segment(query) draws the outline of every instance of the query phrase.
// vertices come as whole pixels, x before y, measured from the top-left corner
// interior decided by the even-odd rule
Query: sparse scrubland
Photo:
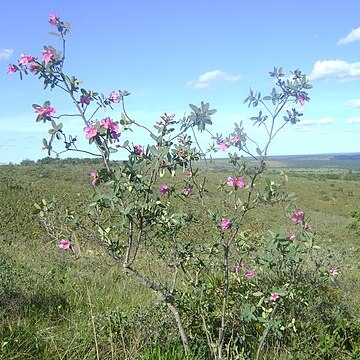
[[[1,245],[0,252],[0,307],[1,315],[0,338],[2,359],[94,359],[98,355],[100,359],[185,359],[174,321],[153,293],[132,281],[98,243],[94,233],[85,231],[79,240],[79,252],[60,251],[35,214],[33,204],[44,198],[51,199],[54,195],[60,205],[85,213],[90,184],[89,175],[99,164],[88,164],[84,161],[73,164],[60,161],[51,164],[10,165],[0,166],[0,203],[2,226],[0,230]],[[303,305],[302,317],[295,320],[294,326],[284,330],[282,337],[270,339],[263,358],[304,359],[358,359],[360,349],[360,331],[358,315],[360,310],[359,267],[360,248],[358,235],[346,226],[353,221],[349,213],[358,207],[360,196],[358,190],[360,175],[355,168],[339,170],[329,167],[318,174],[312,172],[310,161],[308,168],[285,170],[288,174],[287,190],[297,194],[288,205],[292,208],[301,208],[309,215],[320,246],[317,256],[327,258],[339,272],[322,295],[321,289],[313,289],[312,303]],[[261,245],[265,231],[282,225],[282,213],[269,205],[257,209],[243,225],[243,230],[252,236],[254,246]],[[207,353],[195,330],[192,342],[196,345],[189,359],[207,359]],[[214,192],[222,181],[223,171],[213,169],[209,174],[210,187]],[[198,231],[187,234],[196,242],[200,234],[208,231],[204,223]],[[271,176],[279,177],[280,169],[270,167],[267,171]],[[143,266],[153,266],[152,271],[160,276],[161,270],[146,262]],[[254,358],[256,348],[254,340],[252,352]],[[255,336],[258,329],[254,328],[250,335]],[[187,314],[190,327],[191,314]],[[333,180],[334,172],[339,175]]]

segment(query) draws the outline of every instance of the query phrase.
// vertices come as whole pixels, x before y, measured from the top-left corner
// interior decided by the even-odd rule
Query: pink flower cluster
[[[18,62],[19,66],[22,67],[29,66],[29,68],[30,72],[35,73],[36,73],[38,68],[38,64],[36,63],[37,59],[35,56],[29,55],[22,53]],[[16,72],[20,70],[19,67],[13,64],[9,64],[7,71],[7,74],[11,74]]]
[[[304,219],[304,211],[300,210],[296,210],[293,214],[291,218],[292,221],[296,223],[302,223]]]
[[[227,179],[227,185],[231,187],[234,187],[235,189],[239,188],[243,188],[245,185],[245,183],[243,177],[239,177],[233,178],[229,176]]]
[[[118,133],[119,127],[117,123],[113,121],[110,117],[108,117],[101,120],[100,123],[97,121],[94,123],[89,123],[84,129],[85,133],[86,131],[86,136],[85,136],[88,140],[97,136],[99,132],[99,127],[107,130],[109,135],[110,135],[110,138],[116,141],[119,141],[120,135],[122,134]]]
[[[56,53],[55,49],[51,48],[47,48],[42,51],[43,57],[43,61],[47,64],[52,60]]]
[[[28,64],[32,63],[38,59],[36,57],[31,55],[27,55],[22,53],[20,56],[19,64],[20,66],[24,66]]]

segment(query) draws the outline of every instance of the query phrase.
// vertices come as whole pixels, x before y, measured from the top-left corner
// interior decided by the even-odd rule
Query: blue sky
[[[242,120],[248,133],[262,141],[262,134],[252,124],[248,117],[257,115],[257,109],[249,109],[242,103],[250,88],[265,94],[272,89],[273,83],[268,73],[274,66],[283,67],[286,72],[299,68],[309,76],[314,87],[309,93],[311,100],[301,110],[304,114],[302,122],[283,131],[270,149],[270,155],[359,152],[360,116],[360,0],[331,1],[315,0],[242,1],[238,0],[137,0],[127,1],[105,0],[99,2],[38,0],[31,2],[19,0],[15,3],[1,2],[0,7],[0,106],[0,163],[19,162],[23,159],[38,159],[46,155],[41,149],[43,137],[47,136],[48,125],[36,122],[32,104],[40,104],[49,99],[59,114],[73,111],[71,103],[58,91],[43,91],[41,82],[31,75],[20,81],[18,74],[6,74],[8,64],[17,62],[21,53],[40,56],[44,45],[52,45],[60,50],[58,39],[48,34],[52,29],[48,22],[48,15],[54,11],[65,21],[69,21],[73,27],[67,38],[66,72],[83,80],[83,87],[108,94],[113,90],[126,89],[132,93],[127,99],[127,110],[132,117],[147,125],[154,123],[164,111],[182,116],[190,111],[188,103],[198,104],[203,100],[219,111],[214,115],[213,130],[227,134],[232,131],[233,123]],[[80,139],[84,139],[83,124],[71,118],[64,121],[64,127]],[[130,141],[143,144],[147,142],[142,133],[135,133]],[[114,112],[99,114],[99,118],[110,116],[117,120],[121,111],[118,107]],[[121,154],[116,154],[115,158],[121,158]]]

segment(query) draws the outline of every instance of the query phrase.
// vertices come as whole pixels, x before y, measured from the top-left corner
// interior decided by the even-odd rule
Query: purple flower
[[[189,196],[192,192],[193,191],[189,188],[184,188],[182,191],[182,192],[185,196]]]
[[[79,103],[82,105],[89,105],[91,100],[92,100],[90,96],[88,95],[81,95]]]
[[[161,195],[165,196],[168,192],[169,190],[169,186],[168,184],[164,184],[160,186],[160,191]]]

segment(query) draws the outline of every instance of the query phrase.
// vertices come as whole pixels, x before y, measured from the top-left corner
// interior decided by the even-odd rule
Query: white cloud
[[[360,40],[360,26],[356,28],[351,30],[351,32],[344,37],[339,40],[337,44],[337,45],[341,45],[351,43]]]
[[[192,87],[198,89],[205,88],[209,88],[214,82],[219,81],[235,82],[240,80],[241,77],[238,75],[231,75],[226,73],[226,72],[219,70],[212,70],[214,71],[210,71],[206,72],[199,76],[199,78],[195,81],[190,81],[186,84],[190,87]]]
[[[360,98],[356,98],[358,99],[353,99],[349,101],[348,102],[347,104],[352,107],[359,108],[360,108]]]
[[[9,59],[12,55],[13,53],[13,49],[0,48],[0,59],[5,59],[5,60]]]
[[[360,62],[355,62],[351,63],[341,60],[320,60],[315,62],[313,69],[309,77],[310,80],[335,79],[346,80],[360,78]]]
[[[317,120],[302,120],[296,125],[300,126],[304,126],[319,125],[325,125],[334,123],[334,118],[328,117],[324,117]]]
[[[346,124],[347,123],[351,124],[360,123],[360,117],[350,117],[346,120]]]

